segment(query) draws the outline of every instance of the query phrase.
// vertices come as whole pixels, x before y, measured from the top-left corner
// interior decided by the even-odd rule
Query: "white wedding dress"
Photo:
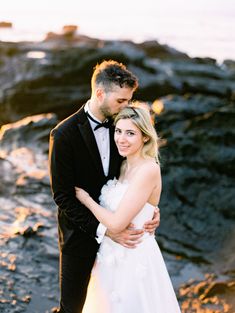
[[[160,250],[154,236],[145,233],[142,242],[134,249],[128,249],[116,243],[105,236],[102,242],[93,268],[83,313],[180,313],[180,309]],[[102,189],[100,199],[100,204],[107,209],[114,211],[117,207],[119,202],[128,188],[128,183],[121,183],[115,179],[109,181]],[[133,222],[137,228],[141,228],[145,222],[152,219],[154,208],[151,204],[146,203],[143,208],[134,219]]]

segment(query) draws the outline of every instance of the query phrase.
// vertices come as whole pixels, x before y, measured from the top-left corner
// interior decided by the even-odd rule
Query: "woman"
[[[121,155],[126,158],[122,165],[119,179],[110,180],[102,189],[99,204],[92,199],[87,192],[80,188],[76,188],[76,196],[96,217],[100,222],[113,232],[117,233],[126,228],[131,221],[139,228],[142,228],[144,223],[152,217],[155,208],[159,202],[161,191],[161,177],[158,159],[158,138],[147,110],[136,106],[130,106],[120,111],[115,120],[115,142]],[[180,309],[162,256],[154,236],[145,233],[141,243],[134,249],[128,249],[105,237],[99,249],[89,285],[87,297],[83,312],[84,313],[179,313]]]

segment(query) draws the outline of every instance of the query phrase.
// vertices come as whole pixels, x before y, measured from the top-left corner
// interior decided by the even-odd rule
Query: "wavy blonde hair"
[[[126,107],[119,112],[114,121],[115,126],[119,120],[124,119],[130,119],[142,133],[142,135],[148,139],[144,144],[142,151],[143,158],[150,157],[154,158],[160,165],[159,158],[159,148],[158,141],[159,143],[159,138],[153,125],[149,110],[147,109],[148,105],[143,102],[135,102],[131,103],[128,107]]]

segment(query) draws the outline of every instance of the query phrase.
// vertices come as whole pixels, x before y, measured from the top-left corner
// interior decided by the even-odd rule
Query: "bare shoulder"
[[[143,176],[143,177],[148,176],[150,178],[151,176],[154,180],[155,179],[161,176],[160,165],[157,163],[156,163],[155,159],[146,159],[141,165],[138,170],[136,174]]]

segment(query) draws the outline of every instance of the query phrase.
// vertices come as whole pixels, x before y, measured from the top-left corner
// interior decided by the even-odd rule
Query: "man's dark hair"
[[[91,82],[92,86],[92,89],[98,85],[102,85],[106,92],[112,90],[113,84],[122,88],[124,87],[128,87],[131,89],[136,90],[138,86],[138,81],[136,77],[131,72],[127,70],[126,66],[113,60],[108,60],[110,61],[104,61],[101,63],[96,65],[96,66],[94,70]]]

